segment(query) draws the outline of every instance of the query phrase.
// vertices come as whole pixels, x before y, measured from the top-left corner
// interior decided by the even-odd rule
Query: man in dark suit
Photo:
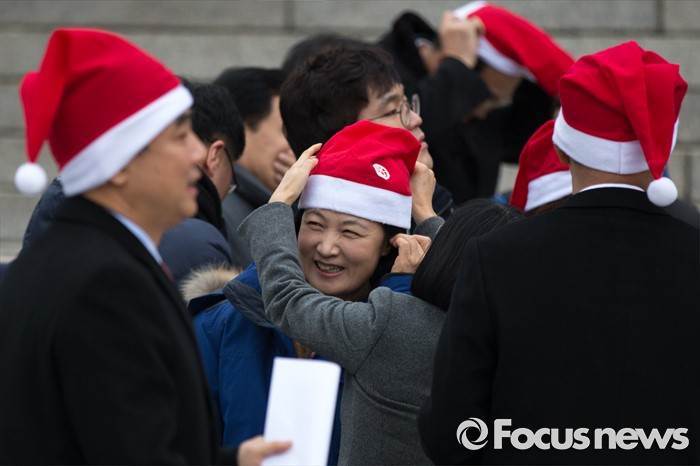
[[[432,392],[421,411],[419,426],[425,452],[438,464],[477,463],[518,464],[585,463],[700,463],[700,400],[700,366],[697,362],[700,344],[696,334],[700,324],[700,235],[697,228],[671,217],[661,208],[676,199],[675,188],[670,180],[660,178],[675,141],[680,105],[687,88],[675,65],[631,42],[580,59],[560,81],[562,104],[552,138],[561,158],[570,164],[574,195],[559,209],[525,220],[468,244],[436,354]]]
[[[204,155],[204,148],[192,131],[188,111],[193,99],[172,73],[155,60],[117,35],[97,30],[58,29],[51,36],[39,71],[27,74],[20,88],[27,124],[27,150],[30,163],[20,168],[15,181],[22,192],[36,191],[46,179],[35,162],[43,142],[48,139],[60,169],[66,199],[52,225],[13,261],[0,290],[0,464],[170,464],[259,463],[263,456],[289,446],[255,440],[238,451],[220,451],[211,404],[189,318],[156,248],[163,231],[196,212],[197,164]]]

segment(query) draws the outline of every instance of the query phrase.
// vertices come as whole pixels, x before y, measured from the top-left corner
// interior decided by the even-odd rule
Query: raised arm
[[[338,363],[351,373],[358,369],[386,327],[390,317],[392,300],[398,298],[389,288],[379,288],[371,293],[368,302],[349,302],[323,295],[306,282],[298,257],[292,210],[290,206],[281,202],[275,202],[261,207],[249,215],[240,226],[239,231],[249,243],[251,252],[257,265],[266,316],[290,337],[299,341],[328,359]]]

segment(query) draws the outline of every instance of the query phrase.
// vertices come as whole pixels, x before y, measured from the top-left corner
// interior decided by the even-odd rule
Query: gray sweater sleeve
[[[294,226],[292,209],[284,203],[271,203],[258,208],[244,220],[239,228],[239,232],[248,242],[250,250],[257,267],[267,317],[286,334],[317,352],[327,359],[338,363],[351,374],[358,370],[387,326],[391,313],[394,292],[384,287],[377,288],[370,294],[368,302],[349,302],[322,294],[307,283],[300,265]]]
[[[438,216],[434,216],[427,219],[417,225],[413,233],[419,235],[426,236],[434,240],[439,230],[445,222],[443,218]]]

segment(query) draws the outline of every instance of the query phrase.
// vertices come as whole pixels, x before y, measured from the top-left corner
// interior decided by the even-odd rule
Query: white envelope
[[[268,441],[293,441],[292,447],[285,453],[267,458],[263,462],[263,466],[326,466],[330,444],[341,368],[336,363],[324,361],[278,357],[274,359],[271,384],[264,431],[264,438]]]

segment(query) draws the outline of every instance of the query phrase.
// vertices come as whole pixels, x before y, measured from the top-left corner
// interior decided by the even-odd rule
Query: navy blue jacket
[[[263,433],[274,357],[297,357],[292,340],[266,320],[256,316],[263,305],[256,266],[252,264],[221,291],[193,299],[188,306],[194,317],[194,326],[213,400],[218,408],[222,446],[237,446],[244,440]],[[412,275],[390,274],[380,284],[395,291],[409,293]],[[340,398],[338,400],[329,457],[329,464],[337,464],[340,435],[339,414]]]
[[[196,218],[189,218],[167,231],[162,237],[158,249],[164,261],[168,266],[178,287],[181,282],[192,270],[209,265],[231,265],[231,251],[227,240],[215,226],[203,220]]]

